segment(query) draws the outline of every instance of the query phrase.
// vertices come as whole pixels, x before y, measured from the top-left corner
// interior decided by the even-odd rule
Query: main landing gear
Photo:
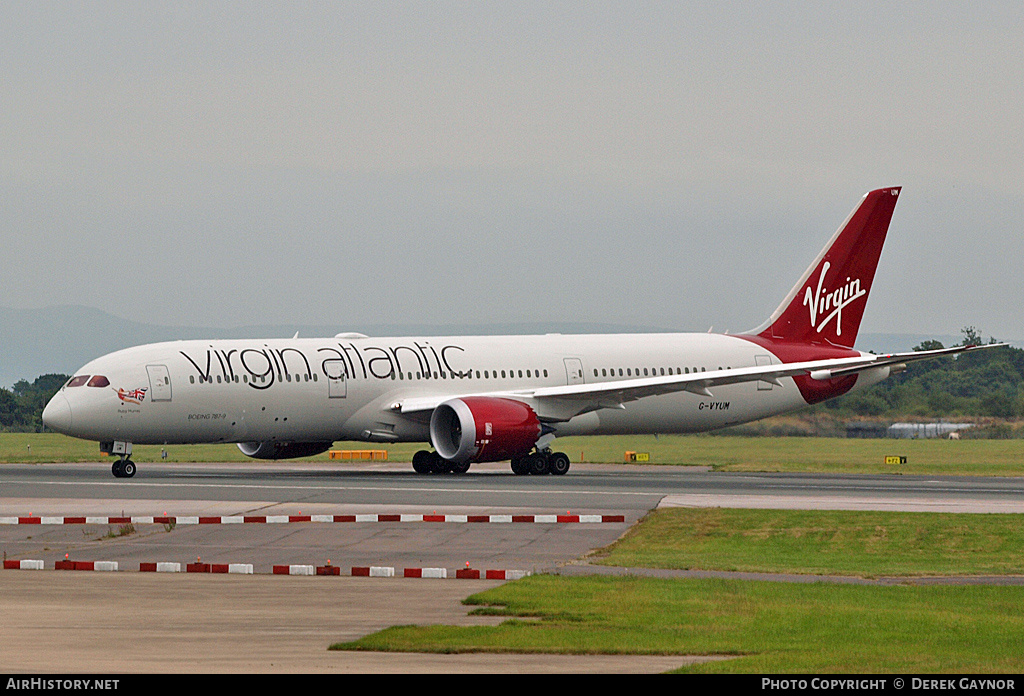
[[[545,450],[520,457],[511,460],[512,471],[517,475],[564,475],[569,471],[570,463],[569,456],[561,452],[553,452]],[[443,459],[437,452],[422,450],[415,453],[412,460],[412,464],[415,471],[420,474],[463,474],[467,472],[470,466],[469,462],[459,464]]]
[[[422,450],[416,452],[413,457],[412,462],[414,470],[420,474],[463,474],[467,472],[470,467],[470,462],[460,463],[452,462],[444,459],[436,452]]]
[[[546,474],[552,474],[556,476],[564,476],[569,471],[569,457],[565,452],[556,452],[545,450],[519,456],[512,461],[512,472],[518,476],[542,476]],[[417,474],[465,474],[469,469],[469,462],[458,464],[446,460],[436,452],[422,449],[413,455],[413,468]]]
[[[558,475],[564,475],[569,471],[570,465],[569,457],[564,453],[560,452],[538,451],[523,457],[512,459],[511,463],[512,471],[517,475],[543,475],[547,474]]]

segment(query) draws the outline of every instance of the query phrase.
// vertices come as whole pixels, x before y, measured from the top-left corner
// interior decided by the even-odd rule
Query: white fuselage
[[[405,338],[353,338],[187,341],[152,344],[121,350],[88,363],[76,374],[105,377],[95,385],[65,386],[58,395],[67,401],[67,414],[58,399],[48,407],[49,421],[68,435],[102,441],[121,440],[142,444],[278,441],[429,441],[428,420],[401,413],[394,405],[416,398],[500,394],[543,387],[614,382],[654,376],[738,368],[782,362],[766,349],[741,337],[713,334],[478,336]],[[690,433],[715,429],[797,409],[807,404],[790,377],[778,383],[757,381],[713,387],[711,396],[685,391],[642,398],[609,408],[599,408],[553,424],[555,436],[642,433]],[[861,374],[857,388],[884,378],[885,374]]]

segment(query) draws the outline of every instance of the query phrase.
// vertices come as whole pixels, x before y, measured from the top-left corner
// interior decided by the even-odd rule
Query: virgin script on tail
[[[817,288],[814,294],[809,285],[805,290],[803,304],[808,307],[811,327],[816,329],[817,334],[821,332],[831,319],[836,318],[836,336],[842,336],[842,309],[854,301],[867,295],[867,291],[861,288],[860,279],[846,279],[846,284],[833,291],[823,288],[825,276],[829,269],[831,264],[826,261],[823,266],[818,281]],[[816,322],[818,316],[832,308],[832,310],[818,325]]]

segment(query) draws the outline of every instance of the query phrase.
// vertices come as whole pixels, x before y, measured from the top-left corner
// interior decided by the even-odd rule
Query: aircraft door
[[[171,385],[168,368],[164,365],[147,365],[146,368],[149,376],[150,386],[151,401],[171,401],[172,394]]]
[[[581,359],[575,358],[565,358],[564,361],[567,378],[567,385],[582,384],[585,382],[582,363]]]
[[[344,360],[340,359],[334,359],[330,360],[326,360],[323,364],[328,382],[328,395],[330,399],[347,398],[347,369]]]

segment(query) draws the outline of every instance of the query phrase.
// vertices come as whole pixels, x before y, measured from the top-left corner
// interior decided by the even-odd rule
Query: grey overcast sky
[[[596,322],[684,330],[746,330],[762,323],[866,190],[903,185],[862,331],[956,335],[967,323],[996,338],[1024,339],[1024,3],[1014,2],[370,2],[100,2],[2,2],[0,33],[0,305],[19,308],[79,303],[138,321],[179,326],[237,326],[257,323],[337,325],[339,331],[372,324],[459,324],[515,322]]]

